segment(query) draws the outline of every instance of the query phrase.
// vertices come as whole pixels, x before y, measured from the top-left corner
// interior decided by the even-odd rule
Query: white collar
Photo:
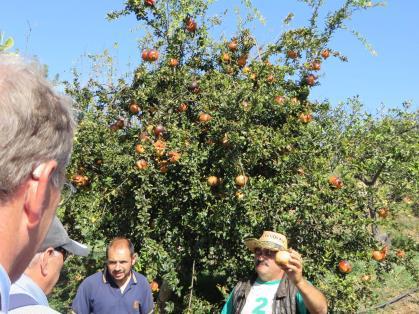
[[[9,306],[9,297],[11,282],[9,277],[7,273],[0,263],[0,287],[1,307],[1,313],[7,313],[7,310]]]
[[[47,298],[45,294],[41,288],[28,276],[24,274],[22,274],[22,275],[11,287],[10,294],[16,294],[21,293],[29,295],[35,299],[39,305],[49,306]]]

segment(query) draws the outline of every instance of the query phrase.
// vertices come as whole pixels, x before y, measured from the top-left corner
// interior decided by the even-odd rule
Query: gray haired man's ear
[[[44,277],[48,275],[48,264],[50,259],[54,254],[54,249],[51,247],[41,253],[40,259],[40,263],[41,273]]]

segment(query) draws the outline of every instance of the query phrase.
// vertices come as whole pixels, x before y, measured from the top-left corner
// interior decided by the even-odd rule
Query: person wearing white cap
[[[222,310],[221,314],[270,313],[274,314],[285,313],[289,314],[300,313],[327,313],[327,301],[324,295],[304,278],[302,274],[303,266],[301,255],[292,249],[288,249],[287,238],[282,234],[270,231],[264,231],[262,235],[259,239],[253,238],[248,238],[244,240],[245,244],[255,255],[255,269],[256,273],[247,280],[237,283]]]
[[[59,279],[61,269],[68,254],[72,254],[82,256],[87,256],[90,250],[84,245],[69,238],[67,233],[59,219],[55,216],[44,241],[22,276],[12,285],[10,296],[9,313],[14,314],[59,313],[49,307],[46,295],[50,294]]]

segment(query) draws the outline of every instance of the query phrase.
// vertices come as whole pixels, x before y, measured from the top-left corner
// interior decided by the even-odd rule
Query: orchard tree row
[[[353,312],[361,305],[370,302],[371,283],[396,263],[411,263],[414,246],[409,240],[394,246],[382,226],[390,223],[402,203],[415,202],[417,170],[414,157],[417,146],[417,116],[406,109],[396,110],[379,117],[363,114],[358,100],[353,98],[345,109],[331,109],[329,102],[309,100],[310,90],[319,84],[322,65],[331,58],[346,60],[344,54],[329,47],[329,40],[355,12],[375,6],[370,1],[346,0],[338,10],[329,13],[324,21],[319,19],[323,1],[305,1],[313,13],[308,25],[283,32],[275,42],[259,47],[256,39],[244,23],[230,38],[214,39],[213,28],[221,22],[207,16],[211,1],[199,0],[128,0],[123,10],[109,14],[111,20],[131,13],[149,31],[140,42],[138,57],[141,61],[131,80],[121,79],[108,86],[92,79],[84,86],[77,77],[67,85],[67,91],[77,100],[79,124],[72,161],[68,176],[75,188],[64,193],[60,213],[72,236],[90,244],[95,250],[88,263],[73,260],[66,275],[74,284],[59,288],[55,298],[68,305],[79,282],[86,276],[103,267],[105,245],[113,236],[124,235],[132,239],[139,254],[137,269],[148,277],[154,291],[159,313],[213,313],[219,310],[237,280],[253,271],[252,257],[241,241],[248,236],[259,236],[265,229],[286,233],[291,245],[303,255],[305,276],[327,294],[332,312]],[[256,10],[245,0],[248,10]],[[283,23],[289,23],[292,15],[288,15]]]

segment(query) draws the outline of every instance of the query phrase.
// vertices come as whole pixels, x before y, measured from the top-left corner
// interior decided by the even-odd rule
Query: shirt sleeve
[[[149,314],[149,313],[153,313],[154,307],[153,297],[152,294],[151,289],[147,281],[146,282],[144,294],[144,299],[142,304],[141,305],[142,313]]]
[[[304,303],[302,296],[300,292],[297,292],[296,296],[297,312],[299,314],[308,314],[308,312]]]
[[[232,294],[234,293],[230,293],[230,294],[221,312],[221,314],[232,314],[232,308],[233,304],[232,299]]]
[[[72,303],[72,309],[73,313],[80,314],[89,314],[90,312],[90,306],[89,297],[88,292],[89,294],[89,290],[86,286],[86,282],[82,282],[77,291],[76,297],[74,299]]]

